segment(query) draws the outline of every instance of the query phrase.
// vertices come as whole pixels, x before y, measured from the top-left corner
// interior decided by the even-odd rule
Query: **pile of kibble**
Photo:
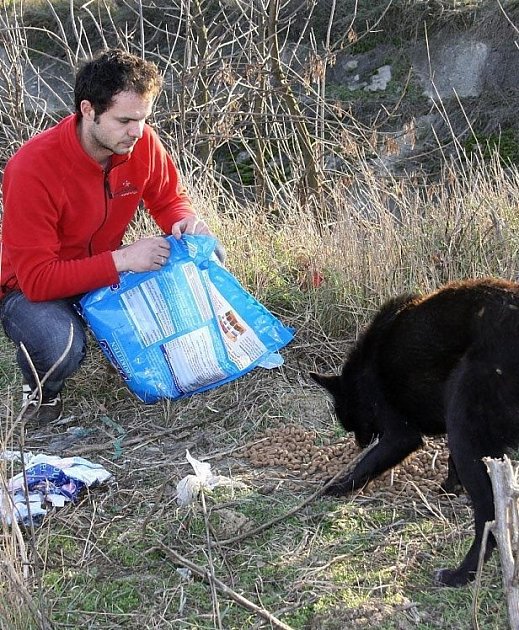
[[[349,463],[362,452],[355,443],[352,433],[337,439],[322,439],[316,431],[306,429],[302,426],[290,425],[270,429],[260,435],[243,450],[243,454],[253,466],[276,468],[281,475],[288,473],[292,477],[313,481],[324,481],[342,470],[347,471]],[[448,452],[444,439],[426,439],[424,443],[424,447],[412,454],[404,461],[369,484],[364,491],[367,495],[383,488],[387,490],[405,493],[414,493],[418,486],[422,491],[427,488],[437,490],[446,477]]]

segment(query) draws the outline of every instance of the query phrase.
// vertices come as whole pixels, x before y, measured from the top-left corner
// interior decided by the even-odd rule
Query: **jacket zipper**
[[[90,257],[93,255],[92,248],[92,242],[95,236],[102,228],[106,222],[108,215],[108,208],[109,200],[113,200],[113,194],[110,188],[109,179],[109,175],[112,170],[128,161],[128,157],[124,160],[123,160],[114,164],[110,164],[108,168],[103,170],[103,177],[104,199],[104,215],[103,219],[101,223],[97,229],[91,236],[89,242],[88,249]]]

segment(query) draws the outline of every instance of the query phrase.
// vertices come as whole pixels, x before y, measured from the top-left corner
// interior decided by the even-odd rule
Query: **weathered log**
[[[512,630],[519,630],[519,462],[513,462],[506,456],[502,459],[484,458],[491,481],[494,496],[495,512],[495,517],[490,529],[496,539],[501,562],[504,592],[507,599],[510,626]]]

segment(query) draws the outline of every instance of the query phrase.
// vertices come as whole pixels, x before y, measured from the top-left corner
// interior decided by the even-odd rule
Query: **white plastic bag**
[[[179,481],[176,488],[177,489],[176,500],[179,506],[187,506],[195,500],[202,488],[211,489],[217,486],[247,487],[242,482],[234,481],[227,477],[213,474],[209,463],[200,461],[191,456],[189,450],[186,450],[186,460],[190,463],[194,470],[195,474],[188,475]]]

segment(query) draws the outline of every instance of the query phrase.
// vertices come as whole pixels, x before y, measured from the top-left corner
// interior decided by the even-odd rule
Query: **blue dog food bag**
[[[276,353],[293,339],[293,331],[285,326],[240,285],[237,279],[221,265],[214,252],[217,242],[214,237],[202,235],[185,235],[179,240],[169,236],[170,256],[162,270],[140,273],[126,272],[121,274],[119,284],[89,292],[80,301],[80,311],[107,358],[119,372],[132,392],[145,403],[153,403],[162,398],[177,399],[218,386],[241,376],[259,365],[276,365]]]

